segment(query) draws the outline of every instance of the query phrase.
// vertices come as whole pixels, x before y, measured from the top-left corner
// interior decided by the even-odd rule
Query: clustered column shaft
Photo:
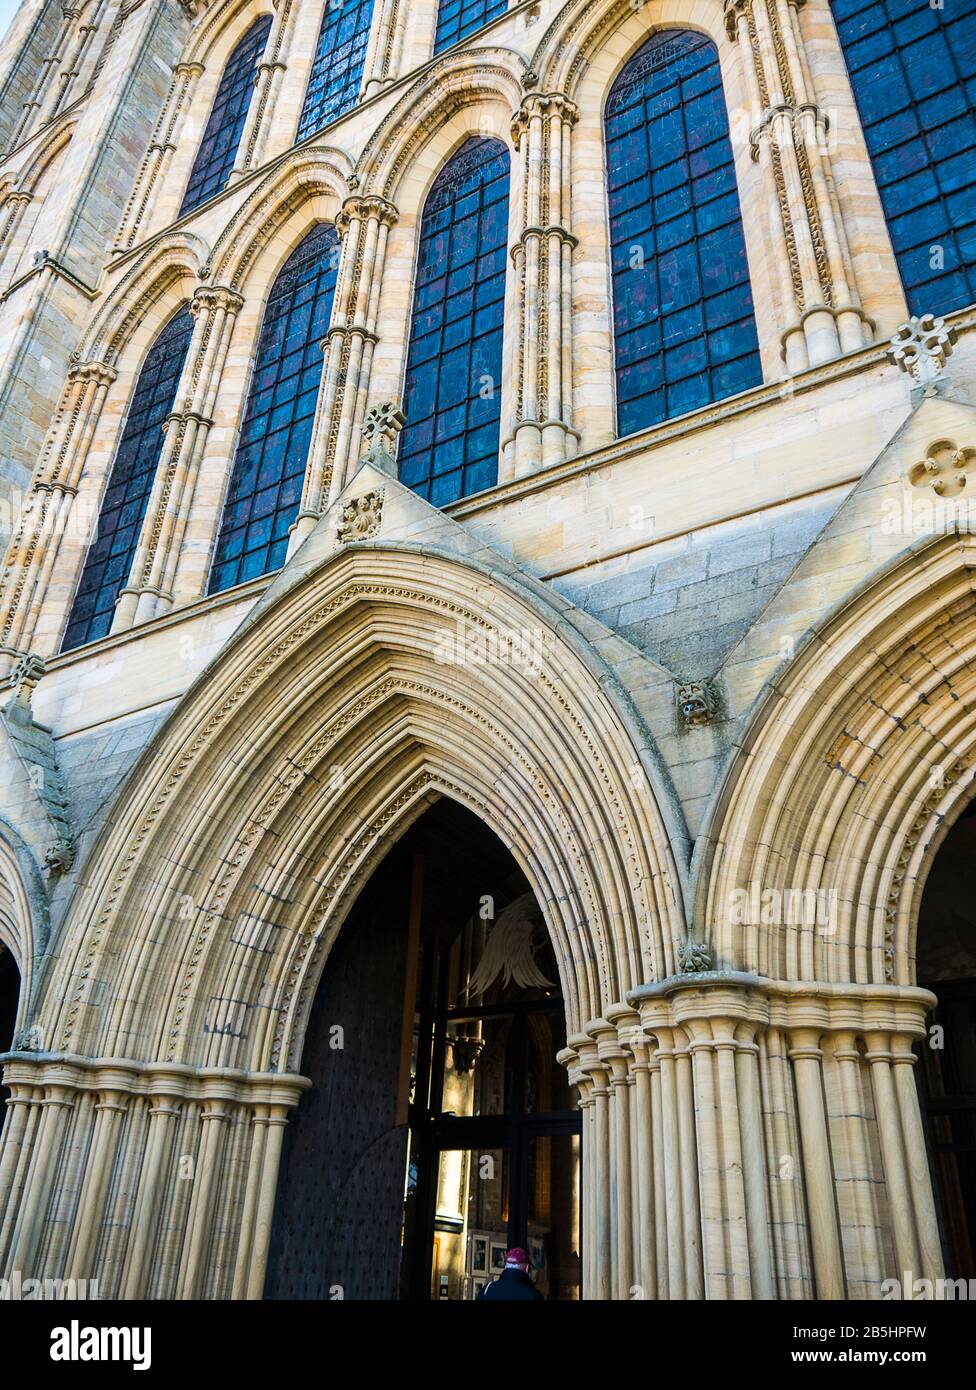
[[[528,94],[512,125],[513,139],[521,159],[521,234],[512,251],[519,301],[516,390],[510,436],[504,443],[504,472],[508,476],[524,476],[574,455],[580,437],[572,425],[572,256],[576,241],[569,228],[572,190],[571,134],[579,116],[575,105],[562,94]]]
[[[781,294],[786,314],[795,316],[783,333],[783,350],[788,370],[802,370],[864,345],[871,337],[857,294],[850,254],[826,148],[827,121],[816,102],[798,14],[802,0],[724,0],[728,35],[739,44],[749,99],[760,118],[751,135],[752,154],[763,170],[774,244],[779,251]]]

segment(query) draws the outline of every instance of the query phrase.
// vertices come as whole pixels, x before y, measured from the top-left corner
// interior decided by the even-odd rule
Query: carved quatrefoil
[[[926,457],[913,465],[908,472],[908,479],[913,488],[932,491],[941,498],[955,497],[967,489],[967,478],[976,468],[976,450],[969,448],[961,448],[951,439],[938,439],[928,446]]]

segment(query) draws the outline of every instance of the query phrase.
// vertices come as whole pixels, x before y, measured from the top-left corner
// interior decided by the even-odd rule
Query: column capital
[[[346,232],[353,220],[375,220],[388,227],[392,227],[399,220],[399,212],[393,203],[378,194],[351,195],[345,200],[341,209],[335,220],[336,229],[342,235]]]
[[[206,70],[203,63],[196,61],[189,62],[180,62],[176,64],[173,70],[174,76],[183,79],[190,79],[199,78]]]
[[[93,381],[99,385],[107,387],[114,383],[118,376],[118,372],[114,367],[99,359],[94,359],[84,362],[74,362],[68,370],[68,379],[73,382],[78,381]]]
[[[244,298],[240,293],[226,286],[201,285],[197,287],[190,304],[190,311],[196,316],[202,311],[211,312],[215,309],[222,309],[229,314],[236,315],[244,305]]]
[[[517,149],[522,136],[526,131],[531,120],[537,117],[545,118],[558,117],[563,123],[572,127],[579,121],[579,107],[568,97],[561,92],[544,93],[532,91],[526,94],[512,120],[511,131],[514,145]]]

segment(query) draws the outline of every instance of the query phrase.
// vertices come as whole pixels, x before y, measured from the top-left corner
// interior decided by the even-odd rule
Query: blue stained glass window
[[[323,345],[329,326],[338,268],[338,237],[333,225],[320,224],[302,241],[279,273],[270,294],[255,357],[255,366],[226,498],[209,589],[215,593],[280,567],[286,558],[289,532],[299,509],[323,366]]]
[[[832,7],[910,311],[941,314],[976,301],[976,0],[950,0],[940,9],[932,8],[926,0],[832,0]]]
[[[231,53],[220,81],[215,99],[193,167],[180,212],[181,216],[213,197],[225,187],[233,169],[254,89],[255,74],[263,56],[272,22],[271,16],[264,16],[255,22]]]
[[[438,506],[494,485],[497,480],[504,307],[508,232],[509,156],[499,141],[476,137],[467,141],[439,174],[429,194],[423,212],[405,390],[406,425],[400,437],[399,475],[402,482]]]
[[[508,0],[441,0],[438,11],[434,48],[435,54],[453,45],[474,32],[478,31],[494,19],[505,12],[508,7]]]
[[[119,592],[127,585],[163,447],[165,422],[172,412],[194,322],[188,310],[182,309],[162,331],[148,352],[136,385],[100,511],[95,537],[89,549],[61,648],[68,651],[109,633]]]
[[[705,36],[684,30],[657,33],[625,66],[611,90],[605,117],[614,309],[618,431],[621,437],[750,387],[762,380],[744,236],[717,49]]]
[[[296,138],[300,141],[357,105],[368,43],[373,9],[373,0],[328,0]]]

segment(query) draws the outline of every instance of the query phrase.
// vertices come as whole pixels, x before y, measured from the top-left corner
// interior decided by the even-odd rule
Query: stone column
[[[409,0],[376,0],[373,17],[373,29],[366,59],[363,98],[367,99],[376,95],[394,82],[398,76]]]
[[[39,1277],[33,1267],[42,1234],[45,1214],[57,1173],[69,1117],[76,1100],[75,1088],[69,1084],[50,1084],[44,1087],[43,1097],[39,1103],[41,1112],[34,1141],[32,1145],[8,1260],[8,1270],[21,1270],[23,1277]]]
[[[255,74],[255,89],[249,107],[230,181],[234,182],[250,170],[261,166],[265,159],[271,130],[276,114],[294,31],[294,20],[298,10],[297,0],[274,0],[275,12],[264,54]]]
[[[0,211],[0,265],[13,245],[28,205],[33,201],[33,193],[23,189],[13,188],[6,191]]]
[[[213,420],[212,415],[236,317],[244,301],[235,291],[219,286],[203,286],[195,293],[190,309],[196,321],[177,394],[177,407],[164,424],[165,441],[129,581],[118,600],[112,631],[121,631],[168,611],[173,605],[176,569],[197,477]]]
[[[613,1251],[612,1292],[615,1300],[628,1301],[633,1282],[633,1234],[630,1095],[628,1057],[614,1028],[610,1026],[607,1032],[598,1031],[598,1055],[607,1068],[607,1079],[610,1098],[610,1117],[613,1128],[613,1170],[610,1175]]]
[[[132,1074],[121,1072],[115,1077],[105,1076],[106,1086],[99,1092],[95,1108],[94,1129],[73,1224],[73,1233],[67,1259],[66,1277],[81,1280],[92,1279],[94,1255],[104,1217],[106,1199],[121,1122],[128,1108]]]
[[[46,124],[79,93],[74,90],[77,78],[84,68],[93,39],[98,32],[111,6],[110,0],[91,0],[90,5],[80,4],[73,9],[64,8],[65,17],[72,16],[72,22],[66,33],[66,41],[62,49],[63,57],[57,73],[53,75],[39,104],[36,125]]]
[[[206,1242],[213,1225],[213,1205],[219,1183],[220,1160],[223,1152],[227,1123],[231,1117],[231,1104],[223,1096],[211,1096],[205,1100],[201,1112],[199,1124],[201,1134],[195,1170],[193,1196],[187,1225],[183,1261],[178,1280],[177,1297],[191,1300],[200,1296],[200,1285],[203,1277]]]
[[[187,116],[191,110],[199,79],[205,70],[201,63],[192,62],[176,64],[167,95],[150,143],[139,169],[116,236],[113,253],[123,253],[133,246],[144,226],[156,196],[165,186],[174,155],[179,145]]]
[[[657,1146],[655,1140],[655,1122],[651,1067],[649,1063],[649,1046],[646,1039],[632,1035],[628,1044],[633,1059],[631,1069],[634,1085],[632,1098],[631,1121],[635,1136],[634,1187],[637,1210],[637,1229],[635,1251],[635,1281],[640,1285],[645,1299],[655,1299],[659,1296],[657,1271],[656,1219],[659,1207],[656,1186]]]
[[[10,1095],[6,1103],[7,1112],[0,1147],[0,1270],[4,1269],[4,1258],[9,1237],[13,1229],[32,1144],[35,1121],[40,1112],[41,1091],[33,1087],[19,1083],[9,1085]]]
[[[145,1297],[148,1270],[152,1260],[155,1234],[159,1219],[161,1193],[163,1189],[176,1121],[180,1116],[181,1097],[177,1095],[153,1090],[149,1106],[147,1139],[141,1165],[133,1210],[130,1242],[123,1271],[119,1297],[125,1300]]]
[[[750,104],[759,117],[750,139],[752,155],[762,169],[774,243],[778,248],[780,289],[787,319],[783,326],[783,351],[788,371],[800,371],[870,342],[870,327],[860,306],[847,239],[834,189],[826,146],[827,119],[816,104],[797,11],[803,0],[725,0],[725,20],[729,38],[738,42]]]
[[[917,1086],[913,1073],[916,1060],[912,1045],[914,1036],[894,1033],[890,1035],[891,1060],[915,1222],[920,1262],[919,1277],[932,1280],[944,1278],[945,1270]]]
[[[590,1188],[590,1279],[585,1295],[591,1299],[606,1301],[612,1299],[613,1257],[613,1237],[611,1213],[610,1128],[609,1104],[610,1100],[609,1067],[599,1056],[597,1044],[591,1036],[585,1041],[570,1040],[578,1051],[580,1068],[588,1079],[589,1102],[592,1110],[591,1126],[588,1137],[592,1141],[584,1157],[584,1180]]]
[[[392,204],[375,194],[348,198],[335,222],[343,243],[331,325],[325,343],[322,382],[300,509],[292,536],[292,551],[305,539],[328,504],[338,496],[353,473],[359,455],[358,438],[365,419],[371,369],[377,336],[378,307],[389,232],[399,216]]]
[[[54,46],[48,56],[41,61],[38,77],[30,98],[25,104],[10,138],[8,149],[13,150],[26,139],[37,122],[52,82],[52,76],[60,67],[69,48],[72,35],[83,8],[82,4],[62,4],[62,23]]]
[[[770,1300],[776,1297],[770,1225],[768,1189],[768,1171],[765,1147],[756,1027],[747,1023],[740,1023],[735,1029],[734,1062],[745,1206],[752,1298]]]
[[[797,1027],[790,1030],[790,1055],[794,1072],[815,1279],[816,1297],[823,1299],[844,1299],[846,1295],[843,1258],[834,1187],[834,1174],[828,1135],[822,1073],[823,1054],[820,1047],[820,1030],[814,1027]]]
[[[561,94],[528,93],[512,125],[513,140],[520,159],[522,230],[512,252],[519,306],[514,416],[503,444],[503,476],[519,478],[574,456],[580,437],[572,425],[572,253],[577,243],[571,232],[571,132],[579,116],[576,106]]]
[[[0,650],[9,668],[11,653],[28,650],[33,644],[36,625],[57,562],[62,539],[108,390],[118,375],[113,368],[98,360],[72,366],[32,487],[32,497],[8,549],[0,598]]]
[[[260,1122],[266,1132],[256,1192],[256,1201],[252,1227],[245,1296],[250,1300],[260,1300],[263,1295],[281,1153],[288,1113],[288,1106],[270,1105]]]

